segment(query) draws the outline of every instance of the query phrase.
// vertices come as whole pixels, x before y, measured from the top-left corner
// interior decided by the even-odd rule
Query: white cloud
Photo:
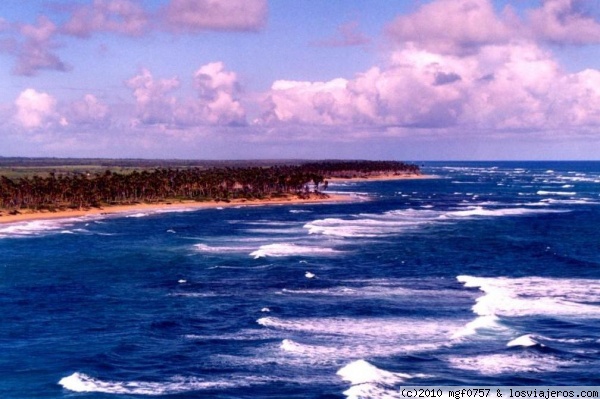
[[[171,0],[164,10],[164,22],[169,29],[176,32],[195,32],[207,30],[242,31],[256,31],[261,29],[265,26],[267,17],[267,0],[229,0],[225,1],[217,0]]]
[[[147,69],[143,69],[140,73],[127,81],[126,85],[133,90],[133,94],[136,100],[138,122],[146,124],[172,124],[174,111],[176,102],[176,98],[169,94],[175,89],[179,87],[180,83],[178,78],[163,79],[155,80],[152,75]]]
[[[17,62],[14,71],[17,75],[24,75],[29,76],[34,75],[40,70],[46,69],[62,71],[66,71],[70,68],[56,55],[52,51],[56,46],[54,42],[54,38],[57,31],[56,25],[45,16],[38,18],[37,25],[23,25],[18,29],[23,39],[22,41],[15,40],[10,51],[17,56]]]
[[[16,111],[15,119],[18,124],[27,129],[33,129],[41,127],[49,123],[57,118],[56,111],[56,99],[47,93],[39,92],[33,89],[29,88],[20,93],[15,101]]]
[[[148,26],[149,20],[149,16],[143,8],[140,3],[129,0],[95,0],[89,5],[80,5],[74,9],[70,18],[62,27],[62,32],[72,35],[82,37],[87,37],[96,32],[111,32],[134,36],[142,34]]]
[[[600,104],[600,71],[589,70],[576,74],[565,73],[550,54],[531,42],[513,43],[505,45],[485,46],[476,54],[446,55],[434,53],[410,46],[394,53],[386,67],[374,67],[350,80],[340,78],[325,82],[301,82],[277,81],[272,85],[265,113],[259,122],[266,125],[298,123],[308,125],[326,125],[349,126],[370,125],[375,127],[390,128],[398,126],[428,128],[490,129],[502,131],[525,130],[539,130],[562,127],[600,126],[598,107],[593,106]]]
[[[194,73],[194,86],[198,92],[199,100],[199,104],[203,109],[203,116],[210,124],[245,124],[245,112],[239,101],[238,97],[240,93],[240,86],[237,80],[237,75],[233,72],[225,70],[225,65],[221,62],[212,62],[201,67]]]
[[[125,83],[131,88],[136,99],[137,111],[137,123],[142,123],[148,125],[162,125],[173,128],[180,128],[207,125],[240,125],[246,123],[245,111],[238,98],[241,92],[236,73],[225,70],[225,66],[221,61],[204,65],[197,70],[193,77],[193,86],[197,93],[197,98],[177,98],[172,92],[181,85],[178,78],[164,79],[154,79],[149,70],[145,70]]]
[[[544,0],[541,7],[528,11],[528,24],[535,38],[561,44],[596,44],[600,43],[600,23],[585,12],[586,7],[595,2],[590,2],[578,0]]]
[[[100,101],[93,94],[86,94],[82,99],[71,103],[68,112],[69,116],[67,120],[71,123],[74,123],[78,125],[87,125],[102,126],[106,125],[109,121],[110,114],[108,106]]]
[[[483,45],[506,43],[514,36],[514,17],[508,8],[500,19],[496,14],[490,0],[438,0],[433,2],[425,4],[412,14],[398,16],[386,29],[389,36],[399,44],[413,43],[429,50],[440,53],[459,54],[468,54],[473,52]]]

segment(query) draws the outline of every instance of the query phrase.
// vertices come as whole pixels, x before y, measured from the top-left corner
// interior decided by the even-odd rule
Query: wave
[[[37,236],[52,233],[56,234],[57,233],[68,234],[74,232],[74,230],[69,230],[68,228],[82,222],[91,220],[90,217],[84,217],[80,218],[69,218],[59,219],[37,220],[23,222],[9,223],[0,225],[0,238],[21,237],[26,237]]]
[[[250,253],[250,256],[252,256],[256,259],[264,257],[275,257],[298,256],[313,256],[334,255],[342,252],[331,248],[302,246],[288,243],[282,243],[280,244],[269,244],[260,246],[260,248]]]
[[[393,389],[394,386],[401,384],[410,379],[416,377],[405,373],[392,372],[381,369],[362,359],[360,359],[348,364],[337,371],[337,375],[341,377],[344,381],[348,381],[352,386],[347,390],[343,392],[345,396],[352,399],[369,398],[401,398],[400,394],[397,390]]]
[[[195,250],[200,252],[211,253],[228,253],[239,252],[243,253],[253,248],[252,247],[242,246],[210,246],[204,243],[200,243],[194,245]]]
[[[141,212],[139,213],[128,214],[124,216],[127,218],[140,218],[150,216],[150,215],[155,212]]]
[[[595,205],[600,204],[600,202],[594,200],[589,198],[569,199],[553,199],[549,198],[547,199],[542,199],[541,202],[548,205],[553,204],[577,205]]]
[[[481,316],[472,321],[468,323],[463,327],[455,332],[452,336],[453,339],[459,339],[474,335],[482,332],[483,331],[490,331],[495,332],[505,330],[507,329],[499,323],[500,319],[494,315],[488,315],[486,316]]]
[[[347,219],[337,218],[328,218],[315,220],[303,225],[309,234],[317,234],[343,238],[354,237],[376,237],[384,235],[396,234],[416,229],[426,225],[448,223],[472,218],[519,216],[547,213],[559,213],[568,212],[567,210],[531,208],[523,207],[501,208],[485,208],[481,206],[470,206],[465,209],[454,210],[410,209],[390,211],[382,214],[360,214]]]
[[[548,191],[540,190],[536,192],[539,195],[549,195],[568,196],[574,196],[578,194],[575,192],[566,192]]]
[[[514,374],[540,372],[553,372],[573,364],[573,362],[552,356],[547,356],[530,352],[518,352],[520,353],[502,354],[495,354],[475,356],[454,356],[449,358],[448,361],[451,367],[463,370],[476,372],[480,374],[487,375]]]
[[[296,354],[310,354],[330,356],[334,355],[338,352],[338,348],[334,347],[321,346],[313,345],[301,344],[297,342],[290,339],[285,339],[281,342],[280,347],[283,351]]]
[[[261,380],[253,380],[246,378],[233,378],[225,380],[220,380],[212,381],[195,378],[175,377],[165,382],[135,381],[126,382],[122,381],[106,381],[91,377],[83,373],[76,372],[69,376],[63,378],[57,383],[67,390],[80,393],[87,392],[93,392],[113,394],[142,395],[156,396],[161,395],[169,395],[194,391],[231,388],[243,386],[248,386],[257,383],[261,383]]]
[[[514,347],[521,346],[519,347],[546,346],[537,341],[538,337],[534,335],[530,334],[525,334],[508,342],[506,346],[509,347]]]
[[[469,288],[477,288],[486,293],[477,299],[472,311],[480,316],[505,316],[512,317],[537,315],[559,317],[600,317],[600,281],[589,279],[568,279],[535,277],[509,278],[502,277],[492,278],[465,276],[458,276],[457,280]]]
[[[441,216],[444,218],[459,218],[477,216],[490,217],[513,216],[520,216],[532,214],[547,213],[562,213],[566,211],[560,210],[537,209],[525,208],[514,208],[492,209],[485,209],[479,206],[478,206],[462,211],[454,211],[448,212]]]
[[[284,319],[276,317],[264,317],[257,320],[257,323],[274,331],[279,331],[288,341],[284,341],[282,349],[292,351],[298,354],[302,354],[316,362],[335,359],[351,359],[357,356],[388,356],[392,354],[410,353],[435,350],[447,344],[453,332],[460,327],[461,322],[453,320],[428,320],[404,318],[296,318]],[[299,334],[310,339],[310,344],[303,344],[290,340],[291,333],[294,337]]]

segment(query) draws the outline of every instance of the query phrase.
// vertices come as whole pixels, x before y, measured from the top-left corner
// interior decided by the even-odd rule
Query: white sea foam
[[[315,220],[304,225],[309,234],[318,234],[336,237],[375,237],[383,235],[396,234],[412,230],[429,224],[452,223],[469,218],[522,216],[535,214],[569,212],[561,209],[544,209],[524,207],[516,207],[506,208],[475,206],[470,205],[466,209],[445,211],[428,209],[410,209],[390,211],[382,214],[360,214],[347,219],[335,218],[328,218]]]
[[[551,372],[556,371],[563,367],[567,367],[573,363],[551,356],[547,356],[530,353],[519,352],[510,354],[496,354],[467,357],[454,356],[447,359],[453,368],[476,372],[485,375],[514,374],[537,372]]]
[[[511,216],[518,216],[541,213],[560,213],[565,211],[559,210],[536,209],[526,208],[514,208],[492,209],[485,209],[479,206],[478,206],[462,211],[451,211],[441,216],[444,217],[457,217],[461,218],[466,217],[488,217]]]
[[[319,355],[328,357],[336,355],[339,349],[335,347],[319,346],[313,345],[301,344],[297,342],[290,339],[285,339],[281,342],[280,347],[283,351],[295,354],[306,355]]]
[[[159,395],[170,395],[179,393],[212,389],[221,389],[235,387],[252,385],[252,383],[260,383],[260,380],[254,381],[244,378],[239,378],[224,380],[205,380],[194,378],[175,377],[165,382],[135,381],[126,382],[124,381],[106,381],[89,376],[83,373],[76,372],[69,376],[63,378],[57,383],[66,389],[75,392],[93,392],[113,394],[140,395],[158,396]]]
[[[493,315],[487,315],[478,317],[474,320],[468,323],[463,327],[456,331],[452,336],[453,339],[459,339],[470,336],[474,335],[483,331],[490,331],[494,332],[507,330],[499,322],[499,318]]]
[[[400,394],[397,390],[393,389],[394,386],[400,384],[413,377],[411,374],[392,372],[381,369],[362,359],[353,362],[339,369],[337,373],[344,381],[348,381],[352,386],[348,390],[344,391],[344,395],[351,399],[380,398],[401,398]]]
[[[37,236],[52,233],[59,233],[68,234],[75,231],[67,228],[73,227],[77,223],[91,219],[88,217],[83,217],[81,218],[49,219],[47,220],[36,220],[24,222],[9,223],[0,225],[0,238]]]
[[[392,354],[409,353],[431,350],[447,345],[453,331],[460,327],[461,322],[453,320],[429,320],[402,318],[298,318],[283,319],[276,317],[264,317],[257,320],[258,324],[286,335],[293,333],[304,333],[310,334],[310,343],[292,345],[292,342],[286,342],[286,347],[304,355],[313,362],[328,361],[335,359],[351,359],[357,356],[388,356]]]
[[[518,346],[525,347],[529,347],[537,345],[544,346],[544,345],[539,343],[536,336],[531,334],[526,334],[514,339],[507,343],[507,347],[514,347]]]
[[[194,249],[200,252],[213,253],[234,253],[236,252],[243,253],[253,248],[246,246],[210,246],[204,243],[194,244]]]
[[[541,315],[559,317],[600,317],[600,281],[589,279],[568,279],[535,277],[513,278],[506,278],[502,277],[492,278],[465,276],[458,276],[457,279],[467,287],[478,288],[485,293],[479,297],[472,309],[478,316],[520,316]]]
[[[256,259],[264,257],[275,257],[298,256],[315,256],[334,255],[341,252],[332,248],[320,247],[305,246],[288,243],[281,243],[279,244],[269,244],[260,246],[260,248],[250,253],[250,256],[252,256]]]
[[[380,369],[365,360],[360,359],[349,364],[338,370],[337,374],[344,380],[349,382],[353,385],[376,382],[377,383],[383,383],[387,385],[392,385],[398,383],[403,382],[407,379],[411,378],[411,375],[402,373],[394,373]]]
[[[553,204],[579,205],[595,205],[600,204],[600,202],[594,200],[589,198],[569,199],[561,199],[545,198],[547,199],[542,199],[541,202],[548,205]]]
[[[540,190],[536,192],[539,195],[550,195],[569,196],[573,196],[577,194],[576,192],[566,192],[548,191]]]
[[[138,213],[130,214],[125,215],[126,218],[140,218],[148,216],[152,213],[150,212],[142,212]]]

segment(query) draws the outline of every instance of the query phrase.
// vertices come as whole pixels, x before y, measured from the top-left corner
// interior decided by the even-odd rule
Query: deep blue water
[[[600,163],[426,163],[422,170],[439,178],[422,180],[330,184],[330,191],[349,193],[349,203],[289,206],[246,207],[32,222],[0,226],[0,398],[8,398],[241,398],[300,398],[393,397],[399,385],[600,385]]]

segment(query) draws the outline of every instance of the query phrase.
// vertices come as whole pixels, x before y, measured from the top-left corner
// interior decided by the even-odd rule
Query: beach
[[[57,219],[79,217],[95,215],[106,215],[131,213],[182,208],[195,209],[248,206],[283,205],[300,205],[310,203],[324,203],[348,201],[352,200],[350,196],[337,194],[327,194],[327,197],[318,196],[313,194],[310,197],[305,199],[294,196],[290,196],[283,198],[273,198],[258,200],[235,199],[228,202],[222,201],[168,201],[156,203],[143,203],[128,205],[119,205],[94,208],[67,210],[62,210],[54,212],[46,211],[21,210],[19,214],[15,215],[8,215],[5,210],[0,216],[0,224],[7,223],[13,223],[37,220]]]
[[[18,215],[11,215],[5,210],[0,210],[0,224],[13,223],[36,220],[58,219],[96,215],[102,215],[151,211],[180,208],[209,208],[247,206],[280,205],[300,205],[308,203],[324,203],[348,201],[352,200],[351,196],[340,194],[329,194],[325,193],[326,197],[311,193],[310,198],[302,198],[292,195],[281,198],[271,198],[258,200],[236,199],[228,201],[163,201],[156,203],[142,203],[127,205],[114,205],[95,208],[61,210],[53,212],[47,211],[20,210]],[[426,179],[435,178],[435,176],[427,175],[403,174],[384,174],[374,176],[350,178],[328,178],[328,182],[355,182],[416,179]]]

